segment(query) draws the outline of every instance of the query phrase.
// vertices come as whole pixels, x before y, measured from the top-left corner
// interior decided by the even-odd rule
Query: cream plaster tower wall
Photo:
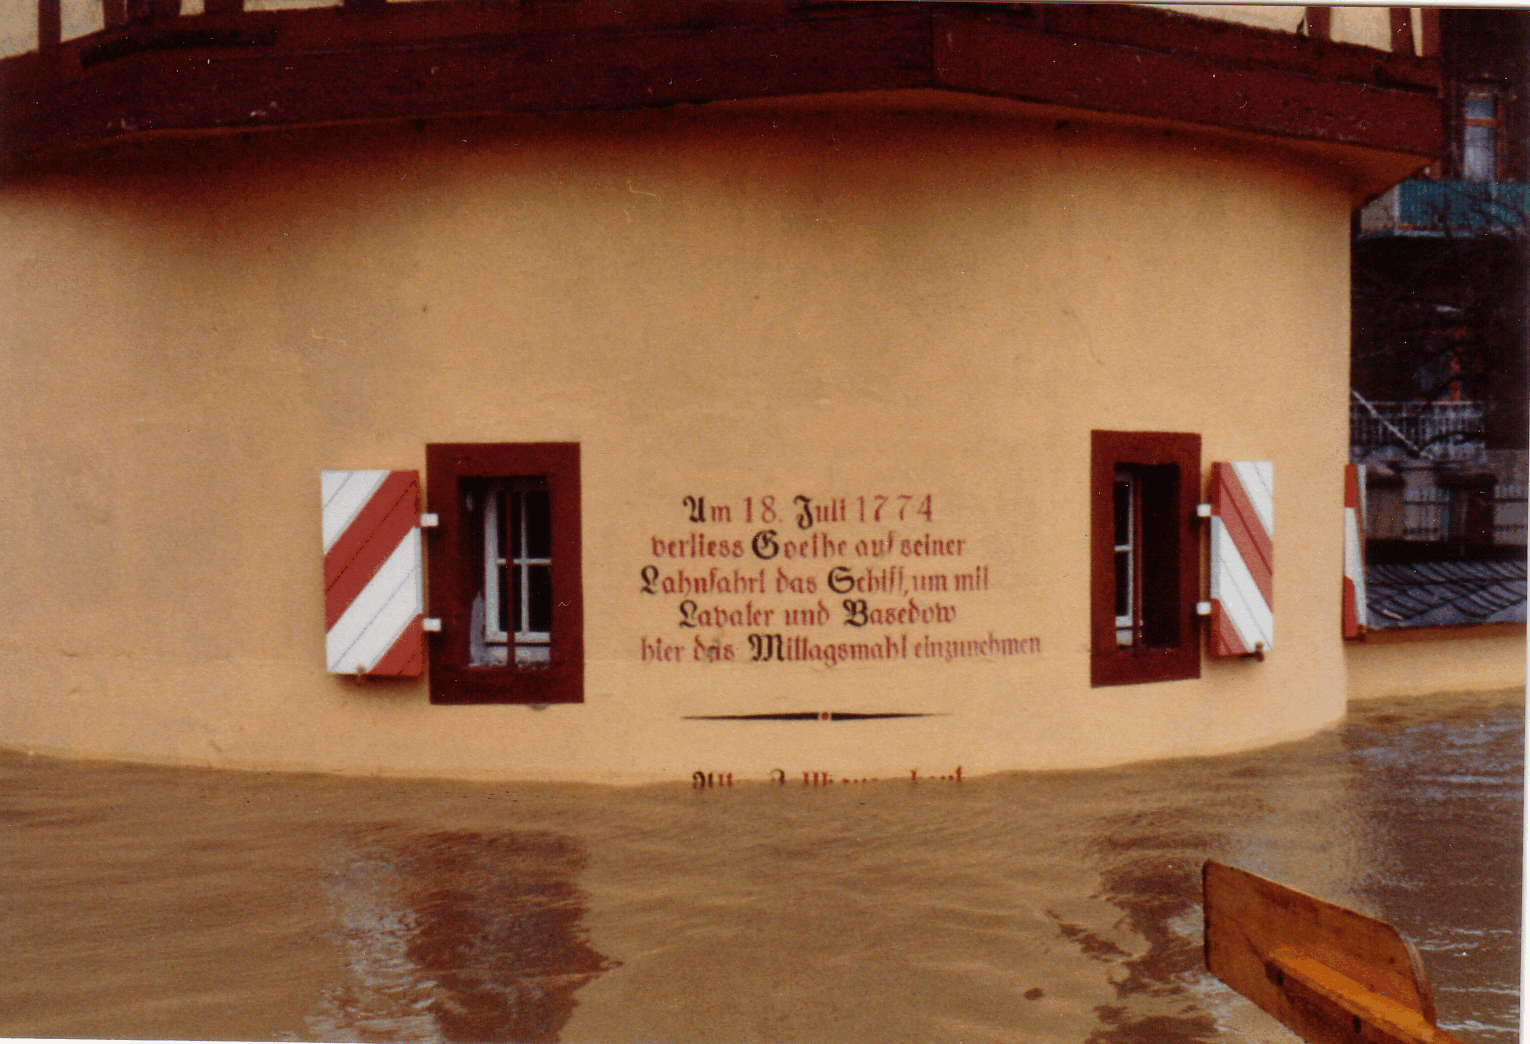
[[[909,92],[869,97],[304,131],[119,146],[20,176],[0,196],[6,502],[0,742],[35,750],[220,765],[603,781],[685,778],[696,768],[763,778],[774,768],[858,777],[1092,765],[1241,748],[1306,734],[1343,714],[1346,673],[1337,620],[1347,355],[1347,227],[1352,187],[1342,166],[1266,145],[1154,126],[1081,122],[1029,107]],[[423,468],[427,442],[579,442],[582,466],[585,702],[547,707],[430,705],[424,681],[356,681],[325,674],[318,486],[324,468]],[[1198,432],[1204,460],[1271,460],[1276,478],[1276,649],[1262,662],[1205,660],[1198,680],[1090,687],[1090,430]],[[812,531],[844,543],[824,557],[744,561],[765,595],[699,597],[688,629],[678,595],[646,594],[643,570],[737,564],[672,558],[666,548],[696,531],[749,546],[771,496],[784,542],[795,495],[849,511]],[[912,597],[935,615],[855,628],[827,584],[831,566],[984,579]],[[769,629],[827,645],[854,640],[897,652],[890,661],[749,663],[748,634]],[[920,640],[976,640],[1014,639],[1001,654],[946,660],[915,655]],[[718,721],[695,716],[820,712],[927,715],[858,721]],[[825,623],[783,629],[784,613],[821,605]],[[731,510],[692,526],[684,497]],[[774,613],[718,628],[708,610]],[[857,520],[878,495],[894,498],[882,523]],[[946,558],[913,557],[918,539],[944,542]],[[872,595],[869,608],[902,609],[910,595]],[[733,661],[697,661],[707,644],[733,648]],[[660,645],[679,647],[680,663],[644,658]]]

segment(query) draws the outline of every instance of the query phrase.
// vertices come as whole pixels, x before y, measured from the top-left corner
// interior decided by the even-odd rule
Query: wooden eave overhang
[[[9,165],[36,155],[149,133],[243,130],[345,121],[634,108],[827,93],[938,89],[1415,156],[1422,162],[1439,154],[1442,138],[1439,73],[1435,61],[1140,7],[963,3],[807,3],[778,0],[472,0],[383,3],[371,0],[330,8],[243,12],[235,0],[207,0],[212,14],[143,18],[0,62],[0,158]]]

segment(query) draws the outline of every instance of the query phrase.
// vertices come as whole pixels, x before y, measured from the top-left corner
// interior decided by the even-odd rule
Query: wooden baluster
[[[38,32],[38,52],[45,52],[57,49],[61,42],[61,0],[38,0],[37,28]]]
[[[1326,41],[1331,40],[1331,6],[1308,6],[1305,10],[1305,22],[1306,34],[1312,38]]]
[[[1389,14],[1391,37],[1391,49],[1393,53],[1411,56],[1415,55],[1416,51],[1412,20],[1412,9],[1404,7],[1390,7]]]

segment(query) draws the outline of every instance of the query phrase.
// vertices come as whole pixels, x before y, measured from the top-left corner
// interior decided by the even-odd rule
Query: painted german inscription
[[[1004,636],[974,620],[962,597],[991,590],[991,565],[974,559],[973,543],[963,533],[943,529],[932,492],[843,496],[746,496],[722,503],[699,494],[680,497],[679,532],[650,534],[637,590],[662,610],[657,634],[641,636],[639,654],[644,663],[816,663],[830,668],[842,663],[1003,657],[1040,654],[1040,638]]]

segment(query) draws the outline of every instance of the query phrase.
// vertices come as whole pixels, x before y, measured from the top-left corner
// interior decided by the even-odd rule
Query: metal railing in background
[[[1365,452],[1375,451],[1388,446],[1398,446],[1416,455],[1432,459],[1457,459],[1477,454],[1483,450],[1483,404],[1475,401],[1451,402],[1406,401],[1398,402],[1370,402],[1353,392],[1350,413],[1350,440],[1352,447]]]

